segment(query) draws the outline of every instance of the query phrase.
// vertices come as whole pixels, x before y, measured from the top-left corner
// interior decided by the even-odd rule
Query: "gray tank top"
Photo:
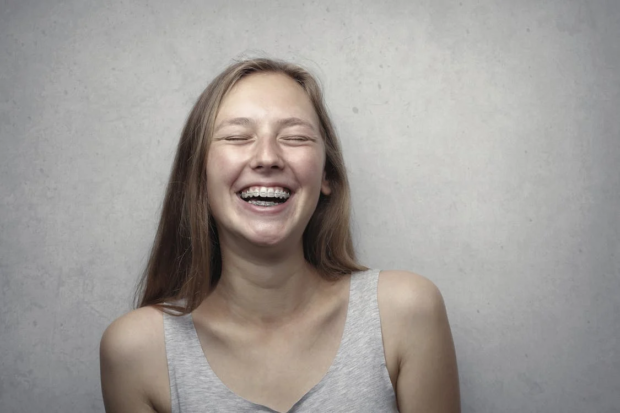
[[[351,277],[349,303],[342,341],[332,364],[323,378],[290,409],[289,413],[322,412],[397,412],[395,392],[391,383],[385,360],[377,299],[379,270],[371,270],[355,273]],[[171,413],[242,412],[276,412],[271,408],[248,401],[230,390],[212,371],[202,349],[190,314],[178,317],[164,314],[164,331],[170,383]]]

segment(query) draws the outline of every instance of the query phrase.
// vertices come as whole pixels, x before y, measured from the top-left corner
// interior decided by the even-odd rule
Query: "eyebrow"
[[[281,127],[300,126],[304,126],[310,128],[310,129],[315,130],[315,128],[313,124],[305,120],[295,117],[290,117],[288,118],[282,119],[277,122],[278,126]]]
[[[279,128],[295,126],[304,126],[309,128],[314,131],[317,131],[313,124],[307,121],[300,118],[294,117],[288,117],[290,118],[279,119],[276,124]],[[249,118],[243,117],[238,117],[224,121],[217,126],[214,132],[218,131],[222,128],[228,126],[236,125],[241,126],[249,126],[255,124],[255,121]]]
[[[228,120],[222,122],[215,128],[214,132],[216,132],[220,129],[226,126],[237,125],[242,126],[246,126],[250,125],[254,122],[248,118],[241,117],[237,117],[237,118],[228,119]]]

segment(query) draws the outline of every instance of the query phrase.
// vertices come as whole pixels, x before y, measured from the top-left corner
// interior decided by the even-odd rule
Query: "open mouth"
[[[250,187],[243,190],[237,194],[242,200],[256,206],[267,207],[273,207],[287,202],[291,195],[290,189],[281,187]]]

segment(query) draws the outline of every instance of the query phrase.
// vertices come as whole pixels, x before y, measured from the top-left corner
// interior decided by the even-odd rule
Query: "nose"
[[[276,140],[274,137],[264,136],[257,140],[255,147],[255,151],[252,158],[250,165],[253,169],[271,170],[272,169],[282,169],[284,165],[281,152]]]

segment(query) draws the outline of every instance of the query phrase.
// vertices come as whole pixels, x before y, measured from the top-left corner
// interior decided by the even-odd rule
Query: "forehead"
[[[318,129],[319,120],[313,105],[306,91],[294,80],[285,74],[277,73],[256,73],[243,78],[237,82],[224,98],[220,106],[216,119],[216,126],[230,118],[245,117],[258,121],[275,121],[286,118],[294,117],[302,119],[314,125]]]

